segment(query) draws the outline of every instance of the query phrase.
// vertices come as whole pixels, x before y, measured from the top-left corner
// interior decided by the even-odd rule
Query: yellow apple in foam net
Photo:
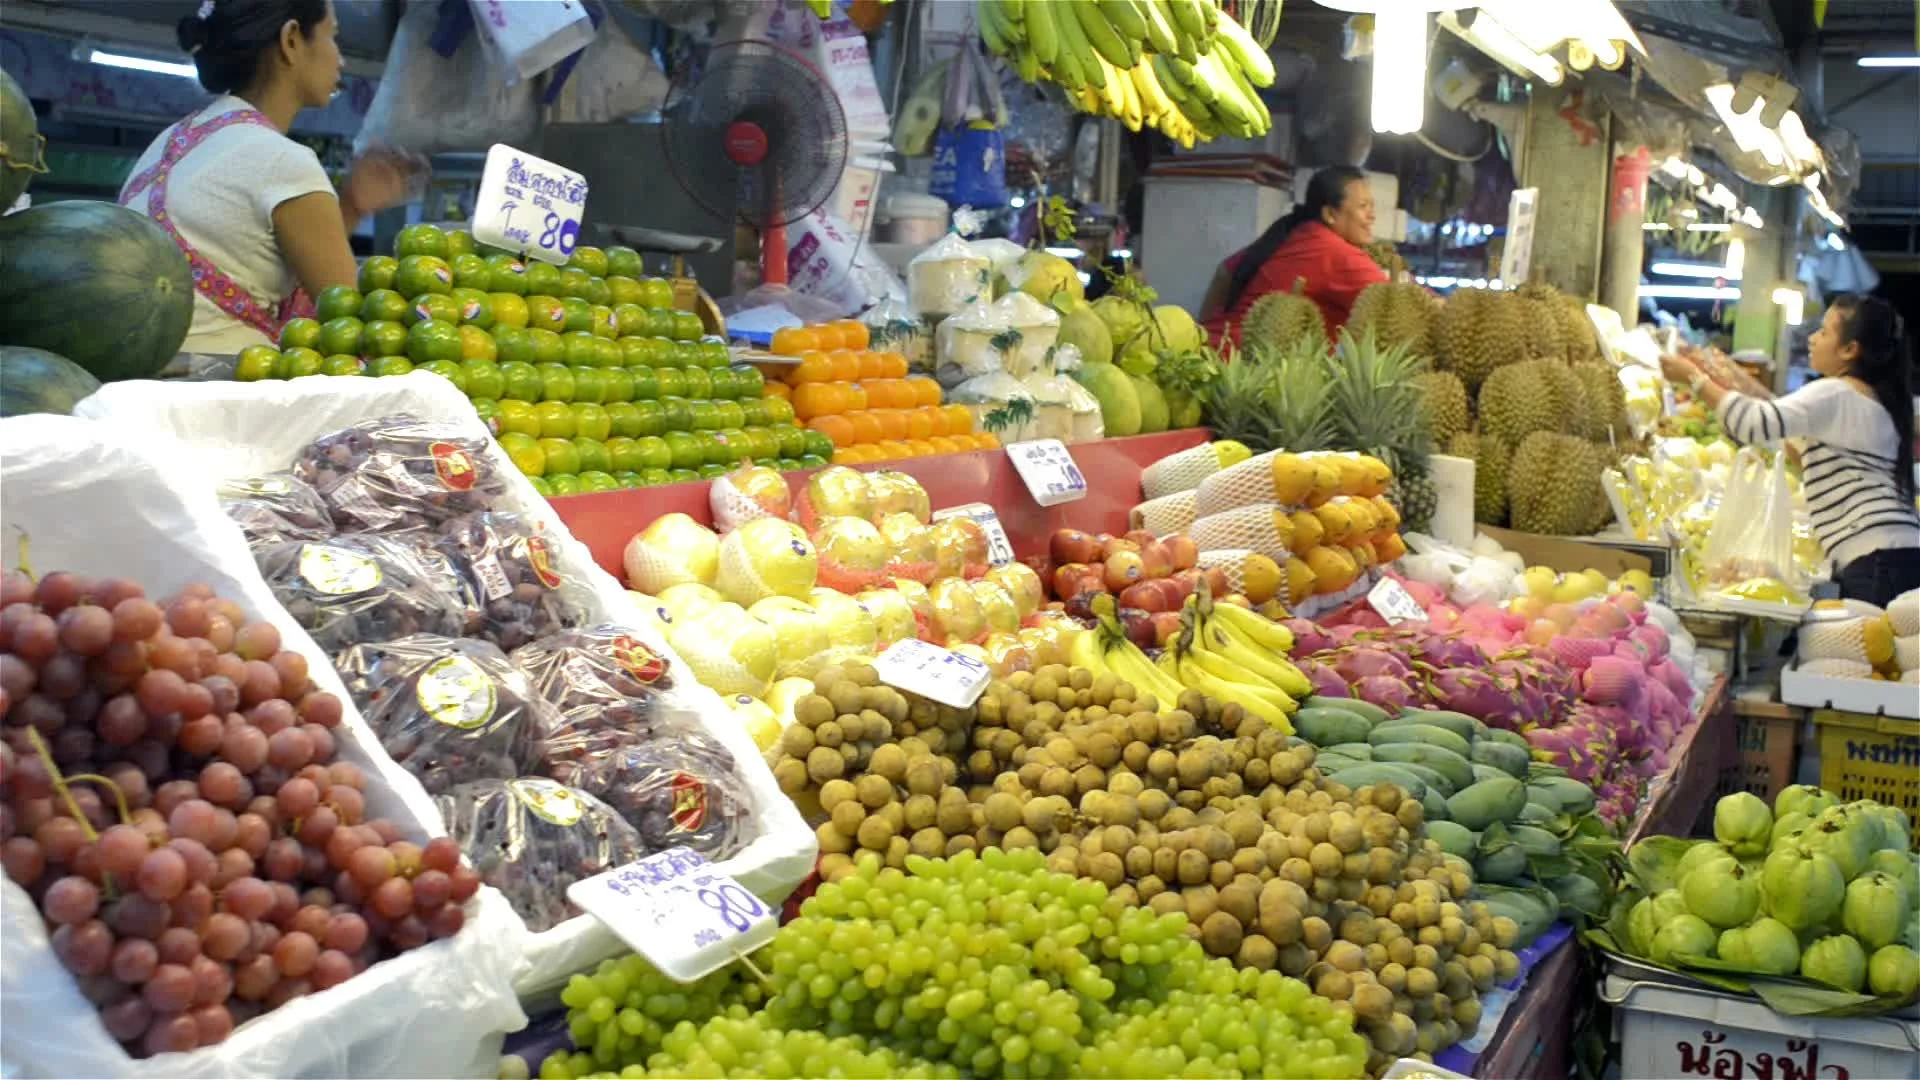
[[[1062,632],[1049,623],[1037,626],[1024,627],[1017,632],[1018,639],[1027,646],[1035,667],[1058,663],[1064,664],[1067,660],[1067,652],[1063,643]]]
[[[856,656],[871,655],[876,651],[878,640],[878,625],[872,613],[854,598],[830,589],[815,588],[810,595],[809,600],[825,628],[832,645],[831,654],[836,661]]]
[[[917,479],[905,473],[894,471],[879,471],[866,474],[871,499],[872,513],[877,516],[904,512],[923,525],[931,519],[930,497]]]
[[[978,523],[969,518],[956,517],[937,522],[931,526],[935,549],[935,559],[938,577],[960,576],[969,566],[985,567],[988,563],[989,545],[985,532]]]
[[[871,493],[866,475],[845,466],[830,466],[815,473],[808,479],[805,494],[812,513],[818,517],[856,517],[869,520],[873,513]]]
[[[996,632],[988,634],[983,646],[989,666],[996,676],[1004,678],[1018,671],[1031,671],[1035,665],[1032,651],[1017,634]]]
[[[776,677],[810,677],[821,665],[831,642],[820,617],[807,602],[788,596],[771,596],[756,602],[748,610],[751,615],[772,628],[775,636],[777,657]]]
[[[722,695],[745,694],[759,697],[765,693],[775,673],[777,655],[773,630],[736,605],[722,603],[693,618],[679,622],[670,637],[671,644],[699,681]]]
[[[818,570],[818,557],[814,546],[797,524],[776,518],[762,518],[747,522],[729,534],[721,543],[717,584],[721,592],[736,603],[751,604],[772,594],[803,598],[814,587]]]
[[[875,618],[878,628],[879,644],[881,648],[903,639],[917,637],[918,629],[913,609],[899,592],[891,589],[875,589],[860,593],[855,597]]]
[[[1018,561],[989,569],[984,579],[998,585],[1008,593],[1022,618],[1036,610],[1045,602],[1045,590],[1038,573],[1031,567]]]
[[[885,568],[891,556],[891,549],[877,527],[865,519],[849,517],[826,518],[816,527],[812,539],[821,561],[857,573],[876,573]]]
[[[959,578],[943,578],[932,583],[928,589],[936,640],[942,640],[949,644],[974,640],[987,629],[987,622],[969,582]]]
[[[770,750],[780,737],[782,726],[776,713],[768,704],[750,695],[736,694],[728,699],[734,718],[741,723],[761,751]]]
[[[798,677],[777,678],[765,696],[766,703],[782,718],[783,725],[791,722],[795,704],[802,697],[814,692],[814,684],[811,679]]]
[[[630,539],[623,553],[623,563],[629,587],[642,592],[657,595],[670,586],[685,583],[713,584],[716,576],[720,541],[715,533],[686,514],[677,512],[664,515],[651,523]]]
[[[657,596],[657,608],[666,616],[662,621],[674,627],[717,606],[727,602],[722,594],[710,586],[694,583],[684,583],[667,587]]]
[[[892,581],[892,588],[907,602],[908,606],[920,620],[930,625],[933,618],[933,610],[929,591],[926,585],[911,579],[897,578]]]
[[[910,564],[933,562],[935,555],[933,537],[929,529],[911,514],[902,512],[879,515],[877,528],[898,562]]]
[[[1018,629],[1021,619],[1021,614],[1006,589],[993,582],[983,579],[969,583],[982,617],[990,631],[1010,633]]]

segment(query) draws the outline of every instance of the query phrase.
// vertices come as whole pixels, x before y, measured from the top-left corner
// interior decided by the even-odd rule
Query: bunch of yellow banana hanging
[[[1232,17],[1216,7],[1214,0],[976,0],[977,19],[987,49],[1010,60],[1027,82],[1053,81],[1085,112],[1115,116],[1134,132],[1151,125],[1187,147],[1221,135],[1252,137],[1266,133],[1272,120],[1256,89],[1272,85],[1275,70],[1264,48]]]

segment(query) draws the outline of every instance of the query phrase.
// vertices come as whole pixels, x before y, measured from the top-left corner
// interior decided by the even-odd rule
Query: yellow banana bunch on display
[[[1117,677],[1133,685],[1139,694],[1150,694],[1156,699],[1157,711],[1162,714],[1175,710],[1180,694],[1187,688],[1184,684],[1156,666],[1138,647],[1123,638],[1108,641],[1103,659],[1107,669]]]
[[[1007,59],[1027,82],[1052,81],[1076,107],[1091,114],[1112,116],[1134,131],[1153,126],[1186,148],[1217,136],[1258,137],[1271,128],[1271,116],[1256,90],[1271,85],[1276,73],[1265,51],[1248,31],[1210,0],[976,0],[976,20],[988,51]]]

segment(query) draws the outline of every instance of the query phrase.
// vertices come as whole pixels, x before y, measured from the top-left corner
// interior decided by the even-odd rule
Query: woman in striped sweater
[[[1809,343],[1811,366],[1821,377],[1782,399],[1767,400],[1725,388],[1709,380],[1693,362],[1677,355],[1662,358],[1667,378],[1691,386],[1694,394],[1717,412],[1728,436],[1744,444],[1777,445],[1789,439],[1799,442],[1806,502],[1816,535],[1833,564],[1842,595],[1882,606],[1903,592],[1920,587],[1920,513],[1915,509],[1914,426],[1910,346],[1901,315],[1879,298],[1843,296],[1833,301]]]

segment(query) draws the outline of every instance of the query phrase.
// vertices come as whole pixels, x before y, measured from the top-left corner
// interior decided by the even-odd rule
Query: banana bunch
[[[1209,0],[976,0],[977,21],[988,50],[1012,62],[1025,82],[1053,81],[1082,112],[1114,116],[1134,132],[1151,125],[1187,147],[1221,135],[1255,137],[1268,131],[1272,120],[1256,91],[1274,82],[1274,68],[1265,50],[1240,24]]]
[[[1309,679],[1286,659],[1293,642],[1290,631],[1249,610],[1228,604],[1214,605],[1198,596],[1189,598],[1184,613],[1190,627],[1156,661],[1158,668],[1181,684],[1220,701],[1236,703],[1271,726],[1292,733],[1289,718],[1312,689]]]

